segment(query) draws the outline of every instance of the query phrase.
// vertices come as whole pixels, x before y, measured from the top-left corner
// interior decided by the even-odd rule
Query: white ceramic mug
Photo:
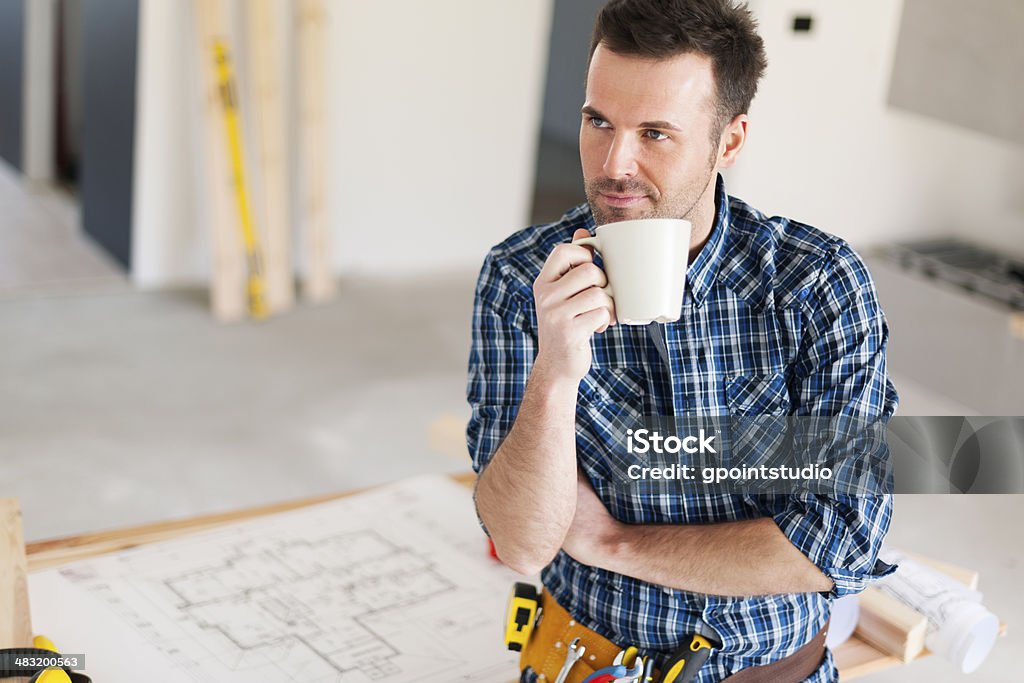
[[[674,322],[680,318],[690,244],[691,224],[683,219],[659,219],[630,220],[606,224],[596,227],[596,236],[573,240],[574,244],[595,247],[601,254],[609,285],[606,289],[614,300],[617,322],[629,325],[640,325],[652,322]]]

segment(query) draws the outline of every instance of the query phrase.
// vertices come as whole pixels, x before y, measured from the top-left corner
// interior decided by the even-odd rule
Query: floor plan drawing
[[[508,681],[516,676],[515,655],[504,650],[502,639],[504,603],[512,583],[520,577],[487,557],[485,537],[476,521],[469,490],[443,477],[421,477],[339,500],[48,570],[68,589],[87,595],[96,605],[147,641],[179,679],[198,683],[244,681],[285,682]],[[88,672],[98,681],[103,662],[87,653]]]

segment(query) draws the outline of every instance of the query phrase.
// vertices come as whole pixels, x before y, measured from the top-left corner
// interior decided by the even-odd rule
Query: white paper
[[[506,651],[502,641],[505,603],[513,581],[524,579],[487,556],[485,537],[478,526],[469,490],[445,477],[420,477],[347,498],[71,564],[29,575],[34,630],[48,636],[65,652],[86,654],[87,672],[98,682],[138,680],[206,683],[291,682],[492,681],[505,683],[517,677],[516,654]]]

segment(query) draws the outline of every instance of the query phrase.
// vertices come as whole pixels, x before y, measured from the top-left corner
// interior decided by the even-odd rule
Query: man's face
[[[715,90],[711,62],[705,55],[688,54],[656,61],[633,56],[617,55],[599,44],[590,62],[580,134],[580,150],[586,193],[597,224],[640,218],[688,218],[717,175],[718,146],[710,141],[714,119]]]

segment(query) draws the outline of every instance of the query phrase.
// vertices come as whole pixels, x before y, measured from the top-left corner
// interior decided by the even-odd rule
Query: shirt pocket
[[[645,378],[641,371],[633,368],[608,366],[594,366],[581,382],[579,389],[579,397],[581,404],[598,406],[611,405],[629,406],[641,410],[646,393]]]
[[[725,379],[725,393],[730,416],[782,416],[788,414],[791,406],[787,384],[783,372],[764,375],[740,375]]]

